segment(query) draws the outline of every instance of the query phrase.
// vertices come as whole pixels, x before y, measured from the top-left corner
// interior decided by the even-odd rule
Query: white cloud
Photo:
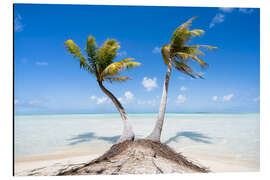
[[[161,48],[159,47],[155,47],[152,51],[152,53],[156,54],[161,52]]]
[[[234,9],[235,8],[230,8],[222,7],[224,8],[219,8],[219,10],[224,12],[225,13],[231,13]]]
[[[18,104],[19,102],[19,100],[15,99],[14,102],[14,104]]]
[[[223,7],[222,9],[222,7],[218,9],[223,12],[221,13],[216,14],[214,18],[212,20],[209,26],[209,28],[213,28],[216,24],[224,22],[225,18],[224,12],[225,13],[230,13],[234,11],[234,8],[229,8]],[[247,14],[251,14],[254,10],[255,9],[249,8],[239,8],[239,12],[242,13]]]
[[[224,98],[222,99],[224,102],[229,101],[233,98],[234,95],[233,94],[229,94],[222,97]]]
[[[187,90],[187,88],[183,86],[182,87],[181,85],[180,90],[183,91]]]
[[[132,92],[128,91],[126,91],[125,94],[124,94],[127,100],[132,100],[134,96]]]
[[[91,100],[93,100],[97,99],[97,97],[93,95],[93,96],[90,97]]]
[[[178,95],[176,102],[176,103],[180,104],[179,103],[181,104],[185,102],[186,100],[186,99],[185,95],[180,95],[182,94]]]
[[[209,26],[211,28],[213,28],[216,24],[221,23],[224,21],[225,15],[220,13],[216,14],[216,15],[212,20]]]
[[[33,105],[38,105],[42,103],[42,101],[40,100],[32,100],[28,102],[28,104]]]
[[[109,101],[110,103],[109,98],[105,97],[99,97],[92,95],[91,97],[90,95],[90,100],[95,102],[96,104],[100,104],[109,103]]]
[[[144,76],[142,83],[142,84],[146,89],[147,91],[151,91],[152,89],[157,87],[157,79],[155,76],[153,79],[145,77]]]
[[[239,8],[239,12],[246,14],[251,14],[254,10],[250,8]]]
[[[130,91],[126,91],[124,94],[125,98],[119,97],[118,100],[120,103],[125,104],[129,103],[134,97],[134,94]]]
[[[38,61],[37,63],[36,61],[36,65],[41,66],[48,66],[48,62],[42,62]]]
[[[149,105],[155,106],[156,104],[156,100],[154,99],[152,100],[139,100],[138,99],[137,104],[142,105],[146,105],[144,104]]]
[[[21,19],[22,21],[22,16],[21,18],[20,14],[18,14],[15,16],[14,23],[14,31],[17,32],[21,32],[23,29],[23,25]]]
[[[97,102],[95,103],[99,104],[102,104],[108,102],[108,98],[107,97],[103,97],[101,98],[97,98]]]
[[[213,96],[212,99],[213,101],[217,101],[218,99],[218,97],[217,96]]]
[[[126,102],[123,98],[119,97],[121,98],[118,98],[118,101],[122,104],[126,104]]]
[[[20,101],[20,105],[23,105],[35,107],[46,107],[51,100],[51,97],[49,96],[43,96],[45,97],[34,98],[36,99],[31,99],[28,101]]]
[[[260,97],[257,97],[252,100],[255,102],[259,102],[260,101]]]

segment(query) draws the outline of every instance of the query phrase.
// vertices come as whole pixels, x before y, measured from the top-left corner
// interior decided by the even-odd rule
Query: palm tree
[[[173,33],[170,43],[165,45],[161,48],[161,52],[165,63],[168,67],[166,74],[163,88],[163,92],[161,101],[157,120],[154,128],[150,135],[146,138],[156,141],[160,141],[160,138],[163,125],[166,108],[168,88],[172,67],[179,71],[194,78],[204,78],[200,74],[196,73],[190,66],[188,63],[190,59],[195,61],[199,63],[201,67],[205,67],[209,65],[197,56],[205,54],[198,48],[204,47],[210,49],[216,49],[216,47],[205,45],[189,45],[187,44],[192,38],[197,36],[201,36],[205,31],[198,29],[189,30],[189,25],[190,27],[192,21],[198,17],[193,17],[183,24],[178,27]]]
[[[120,114],[124,124],[123,132],[118,142],[121,142],[127,140],[133,140],[135,135],[134,135],[131,124],[128,120],[128,117],[126,113],[124,108],[119,101],[109,90],[104,87],[103,83],[104,81],[113,82],[124,82],[130,78],[126,76],[119,76],[122,71],[126,69],[129,70],[142,64],[135,62],[133,58],[127,58],[122,60],[118,62],[113,62],[117,55],[117,52],[120,47],[119,43],[113,39],[109,39],[105,41],[103,45],[99,49],[95,41],[95,37],[89,36],[87,40],[85,51],[86,51],[87,57],[85,57],[73,40],[69,39],[64,43],[66,48],[68,52],[72,54],[74,58],[80,62],[80,68],[86,71],[95,76],[99,86],[104,93],[110,98],[116,107]]]

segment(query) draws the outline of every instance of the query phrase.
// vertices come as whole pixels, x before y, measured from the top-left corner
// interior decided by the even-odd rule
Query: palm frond
[[[199,47],[205,48],[210,50],[214,50],[218,48],[219,47],[206,45],[202,45],[196,44],[198,45],[192,45],[188,47],[201,48]]]
[[[182,62],[176,61],[178,60],[173,59],[174,64],[173,65],[175,68],[181,72],[186,74],[194,78],[195,78],[193,74],[192,70],[189,66]]]
[[[174,57],[173,62],[174,62],[173,65],[175,68],[176,69],[181,72],[188,75],[193,78],[198,78],[205,79],[202,76],[193,70],[192,71],[191,67],[186,64],[182,62],[177,61]]]
[[[80,68],[85,70],[95,75],[97,79],[100,83],[101,81],[106,80],[111,82],[116,81],[125,81],[131,79],[128,77],[117,77],[124,69],[129,70],[137,66],[142,65],[138,62],[134,62],[134,59],[130,58],[127,58],[121,61],[113,63],[114,58],[117,56],[117,51],[120,47],[119,43],[113,39],[109,39],[105,41],[103,45],[99,49],[93,36],[89,35],[87,41],[85,50],[87,54],[87,60],[83,55],[83,54],[77,45],[71,39],[67,40],[64,44],[68,52],[72,54],[75,59],[80,61]]]
[[[142,64],[140,63],[132,61],[135,59],[131,58],[127,58],[123,60],[118,62],[112,63],[104,69],[104,70],[101,74],[102,77],[109,76],[113,76],[118,75],[125,69],[129,70],[137,66],[139,66]]]
[[[68,52],[72,54],[74,58],[78,58],[78,59],[80,63],[80,68],[85,70],[91,73],[94,73],[94,71],[86,61],[86,59],[83,55],[79,48],[74,42],[74,41],[70,39],[68,40],[64,43],[64,44]]]
[[[128,71],[136,67],[141,65],[141,63],[132,61],[135,59],[131,58],[126,58],[131,60],[124,62],[123,61],[123,60],[119,62],[123,64],[124,68],[126,68]]]
[[[84,58],[82,53],[78,46],[75,44],[73,40],[69,39],[70,40],[67,40],[64,44],[68,52],[69,52],[74,56],[72,57]]]
[[[193,20],[197,18],[197,16],[191,18],[190,19],[181,25],[173,32],[172,37],[170,43],[172,47],[170,48],[174,49],[178,46],[183,44],[185,41],[187,37],[191,35],[190,32],[188,35],[187,32],[189,31],[187,31]]]
[[[197,18],[198,17],[193,17],[181,25],[177,28],[175,30],[172,35],[170,43],[167,45],[163,46],[161,50],[163,58],[165,64],[168,64],[168,60],[171,59],[173,64],[172,63],[173,67],[181,72],[186,74],[194,78],[203,78],[201,75],[192,70],[188,63],[190,59],[195,61],[199,63],[201,67],[205,67],[210,66],[204,61],[198,57],[199,55],[203,56],[205,55],[203,51],[202,52],[200,48],[206,48],[212,50],[216,49],[217,47],[205,45],[187,45],[188,42],[194,37],[199,37],[203,35],[204,31],[200,29],[196,29],[190,30],[189,29],[193,20]]]
[[[179,51],[174,53],[173,56],[175,56],[184,61],[184,63],[187,63],[188,59],[190,58],[200,63],[201,67],[206,67],[209,65],[203,61],[203,60],[198,57],[198,55],[205,55],[199,48],[201,47],[206,48],[212,50],[217,48],[217,47],[205,45],[193,45],[189,46],[185,45]]]
[[[186,53],[181,52],[177,52],[176,55],[176,56],[182,60],[186,63],[188,59],[192,59],[198,62],[199,62],[199,63],[201,67],[205,67],[209,66],[208,64],[198,57],[198,56]]]
[[[106,40],[102,46],[98,49],[97,54],[97,59],[96,63],[98,67],[99,71],[99,73],[103,72],[104,69],[113,62],[114,59],[117,55],[117,51],[120,47],[120,46],[117,41],[113,39],[108,39],[110,40]]]
[[[112,83],[113,82],[125,82],[127,80],[131,80],[131,78],[123,76],[121,77],[104,77],[104,80],[108,81]]]
[[[89,58],[93,59],[95,58],[97,54],[97,50],[98,46],[97,45],[94,37],[90,35],[89,34],[86,44],[85,52],[86,51]]]
[[[190,33],[192,37],[198,36],[199,37],[203,35],[204,34],[204,30],[198,29],[192,29],[194,30],[190,30],[189,33]]]
[[[205,56],[205,53],[200,50],[199,48],[195,48],[194,53],[195,51],[196,56],[197,55]]]
[[[170,48],[169,44],[165,45],[161,48],[161,50],[162,56],[165,64],[168,65],[168,61],[170,56]]]

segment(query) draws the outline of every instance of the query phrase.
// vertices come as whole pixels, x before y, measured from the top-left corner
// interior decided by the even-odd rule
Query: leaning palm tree
[[[170,43],[165,45],[161,48],[161,52],[165,63],[168,67],[165,79],[163,88],[163,92],[161,101],[157,120],[154,128],[150,135],[146,138],[156,141],[160,141],[161,133],[163,125],[166,108],[168,88],[172,67],[179,71],[193,78],[204,78],[200,74],[196,73],[190,66],[188,63],[190,59],[195,61],[199,63],[201,67],[205,67],[209,65],[197,56],[205,54],[198,48],[204,47],[212,50],[216,48],[211,46],[205,45],[189,45],[187,44],[192,38],[197,36],[201,36],[205,31],[198,29],[189,30],[192,21],[198,17],[193,17],[183,24],[178,27],[173,33]]]
[[[116,107],[120,114],[124,124],[123,132],[118,142],[121,142],[127,140],[134,140],[134,135],[131,124],[129,123],[127,115],[124,108],[119,101],[109,90],[104,87],[103,83],[104,81],[113,82],[123,82],[131,78],[124,76],[119,76],[122,71],[126,69],[129,70],[141,64],[137,62],[134,62],[134,58],[127,58],[122,60],[118,62],[113,62],[117,55],[117,52],[120,47],[118,42],[113,39],[106,40],[103,45],[99,49],[95,41],[95,37],[89,36],[87,40],[85,51],[86,51],[87,57],[85,57],[73,40],[70,39],[65,42],[65,46],[68,52],[72,54],[74,58],[80,62],[80,68],[86,71],[95,76],[99,86],[104,93],[110,98]]]

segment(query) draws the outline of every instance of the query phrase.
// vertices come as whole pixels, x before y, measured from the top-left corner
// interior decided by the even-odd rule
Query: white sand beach
[[[54,155],[38,156],[26,158],[20,158],[16,160],[15,173],[16,176],[22,176],[31,175],[33,171],[38,172],[38,175],[55,175],[60,169],[65,168],[72,165],[79,165],[90,161],[103,154],[83,155],[74,154],[74,156],[70,155],[72,154],[66,155],[61,155]],[[213,172],[254,172],[259,171],[259,163],[250,161],[241,160],[225,158],[218,157],[206,156],[202,154],[190,153],[183,153],[188,159],[192,161],[205,166],[209,168]]]
[[[30,175],[35,175],[38,171],[39,175],[54,175],[58,170],[71,165],[85,163],[103,154],[114,143],[115,143],[121,132],[121,121],[118,114],[92,115],[34,115],[28,116],[24,115],[15,117],[15,175],[19,176]],[[259,171],[259,114],[167,114],[164,128],[164,132],[162,136],[162,141],[191,160],[209,168],[213,172],[250,172]],[[155,119],[155,114],[131,114],[129,117],[134,126],[134,130],[137,134],[137,138],[145,137],[150,130]]]

